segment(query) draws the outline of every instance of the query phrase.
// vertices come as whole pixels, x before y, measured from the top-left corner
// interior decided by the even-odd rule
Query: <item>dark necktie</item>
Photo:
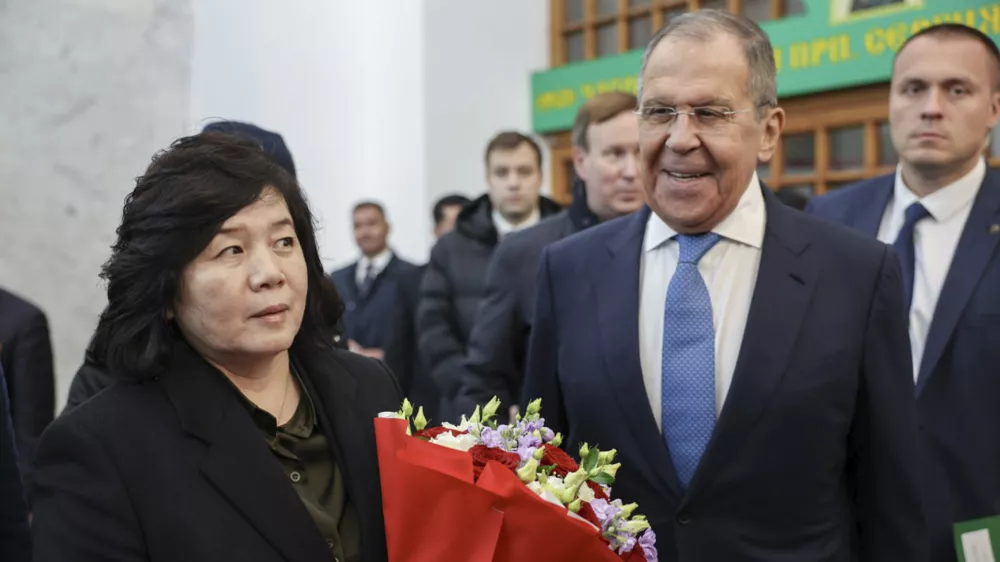
[[[365,276],[359,288],[359,296],[363,298],[367,297],[373,286],[376,276],[374,273],[374,268],[373,263],[369,262],[365,271]]]
[[[906,209],[904,223],[893,245],[901,264],[902,276],[906,295],[907,309],[912,302],[915,272],[915,259],[914,230],[917,223],[921,220],[931,215],[920,202],[915,202]]]

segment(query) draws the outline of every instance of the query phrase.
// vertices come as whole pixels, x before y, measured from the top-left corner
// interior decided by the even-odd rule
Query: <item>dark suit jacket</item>
[[[40,309],[8,292],[0,290],[0,362],[6,374],[16,441],[19,454],[19,464],[23,479],[29,489],[32,481],[32,465],[38,441],[42,433],[54,417],[55,403],[53,356],[46,316]]]
[[[954,522],[1000,514],[1000,171],[989,169],[968,218],[945,281],[930,328],[917,380],[917,407],[920,435],[926,457],[920,464],[924,469],[924,488],[933,544],[933,561],[956,560],[951,528]],[[884,211],[892,196],[895,176],[888,175],[847,187],[812,201],[808,209],[817,215],[855,228],[873,237],[877,235]]]
[[[542,397],[542,414],[550,427],[567,435],[566,447],[573,452],[581,441],[619,450],[622,465],[612,491],[626,502],[637,502],[656,532],[661,562],[847,562],[924,561],[926,550],[917,476],[917,448],[909,347],[899,265],[889,247],[784,206],[765,189],[767,224],[755,289],[732,385],[714,433],[688,490],[681,492],[667,447],[649,405],[640,365],[638,323],[641,250],[649,209],[593,228],[552,245],[543,252],[524,397]]]
[[[387,265],[377,276],[369,293],[364,296],[360,295],[356,281],[357,262],[332,272],[331,277],[346,307],[344,318],[347,338],[353,339],[364,347],[384,349],[391,336],[398,292],[397,284],[399,277],[416,268],[416,266],[399,258],[394,253]]]
[[[223,376],[188,347],[179,343],[167,372],[146,383],[119,382],[56,420],[42,439],[38,454],[36,498],[33,527],[37,562],[108,560],[263,561],[309,562],[332,559],[324,540],[247,411]],[[381,411],[396,411],[402,398],[393,377],[381,363],[349,352],[329,348],[297,353],[304,367],[303,380],[315,402],[319,424],[345,477],[348,494],[358,511],[364,562],[387,560],[373,419]]]
[[[31,547],[27,505],[25,501],[25,495],[17,463],[17,453],[14,440],[14,433],[9,414],[10,410],[3,368],[0,365],[0,560],[7,562],[29,562],[31,558]]]
[[[441,416],[443,397],[431,375],[426,362],[420,353],[418,343],[417,314],[420,298],[420,287],[426,266],[419,266],[400,275],[397,281],[398,292],[391,336],[384,350],[386,364],[397,378],[405,395],[416,406],[424,407],[425,415],[435,426],[443,420]]]

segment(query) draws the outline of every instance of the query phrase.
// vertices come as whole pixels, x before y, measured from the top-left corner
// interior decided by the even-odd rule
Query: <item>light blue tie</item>
[[[697,235],[677,235],[680,247],[680,260],[667,289],[663,329],[661,414],[663,435],[669,449],[680,484],[685,490],[696,470],[713,432],[716,421],[715,380],[715,339],[711,299],[705,283],[697,267],[699,260],[721,239],[717,233],[708,233]]]

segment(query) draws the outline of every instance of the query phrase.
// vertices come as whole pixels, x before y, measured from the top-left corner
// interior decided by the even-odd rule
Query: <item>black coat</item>
[[[578,180],[574,186],[574,200],[569,208],[523,231],[512,233],[499,244],[491,260],[486,277],[486,291],[478,310],[468,343],[462,384],[453,406],[459,414],[471,415],[476,406],[484,404],[496,395],[506,407],[520,404],[529,335],[532,322],[538,264],[542,251],[548,245],[598,223],[600,219],[587,208],[585,186]]]
[[[0,365],[0,560],[7,562],[28,562],[31,558],[31,547],[27,508],[24,491],[18,468],[13,429],[11,425],[9,403],[7,399],[3,368]]]
[[[325,541],[239,398],[220,373],[187,346],[179,343],[166,373],[147,383],[119,382],[57,419],[43,437],[38,451],[36,500],[33,527],[37,562],[174,560],[214,562],[220,560],[306,562],[332,559]],[[330,347],[296,355],[304,366],[302,379],[314,401],[318,419],[345,478],[348,495],[357,509],[364,562],[381,562],[387,559],[373,420],[379,412],[397,410],[402,397],[393,376],[380,362]]]
[[[465,348],[475,319],[476,310],[485,292],[485,278],[490,259],[498,242],[498,234],[492,218],[493,209],[488,195],[483,195],[465,207],[458,216],[455,229],[441,237],[433,248],[422,283],[418,313],[419,349],[433,378],[444,396],[443,414],[447,420],[456,416],[451,404],[457,395],[461,382],[464,369]],[[541,196],[539,206],[543,219],[560,211],[559,204]]]
[[[0,362],[6,375],[16,444],[19,454],[19,467],[26,485],[30,489],[33,459],[39,438],[54,416],[55,402],[55,381],[51,340],[46,316],[38,307],[8,292],[0,290]]]
[[[93,340],[85,352],[84,361],[72,379],[63,413],[68,412],[88,400],[113,384],[116,379],[106,368],[103,363],[93,352]],[[342,317],[334,327],[333,345],[343,350],[347,348],[347,338],[343,335],[345,330]]]

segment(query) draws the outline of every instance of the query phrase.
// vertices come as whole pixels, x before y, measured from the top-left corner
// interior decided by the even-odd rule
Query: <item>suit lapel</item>
[[[798,218],[797,212],[787,208],[765,189],[767,223],[757,278],[733,379],[712,438],[691,484],[687,499],[697,492],[699,481],[739,450],[745,438],[766,408],[782,377],[810,302],[815,283],[815,271],[801,256],[808,246],[795,222]]]
[[[940,360],[944,350],[966,306],[996,250],[1000,236],[992,227],[1000,223],[1000,172],[988,169],[982,185],[977,195],[961,236],[938,301],[930,328],[918,375],[917,394],[921,392],[934,369]]]
[[[867,196],[857,200],[856,206],[848,214],[848,220],[854,219],[852,226],[873,237],[877,237],[881,224],[884,212],[892,196],[895,183],[895,173],[875,180],[875,187],[864,192]]]
[[[635,468],[644,472],[648,481],[658,483],[665,490],[679,497],[679,488],[671,459],[657,426],[648,402],[640,361],[639,346],[639,323],[640,263],[645,227],[650,214],[649,208],[645,207],[640,211],[632,215],[617,237],[613,238],[608,245],[608,255],[598,258],[604,262],[597,265],[601,275],[595,282],[595,299],[605,364],[604,372],[620,411],[620,415],[644,452],[641,457],[648,461],[645,466]]]
[[[290,562],[304,562],[329,558],[329,551],[320,533],[251,418],[221,374],[198,356],[185,344],[178,342],[170,372],[160,379],[177,412],[183,429],[208,445],[201,464],[202,473],[256,531]]]

